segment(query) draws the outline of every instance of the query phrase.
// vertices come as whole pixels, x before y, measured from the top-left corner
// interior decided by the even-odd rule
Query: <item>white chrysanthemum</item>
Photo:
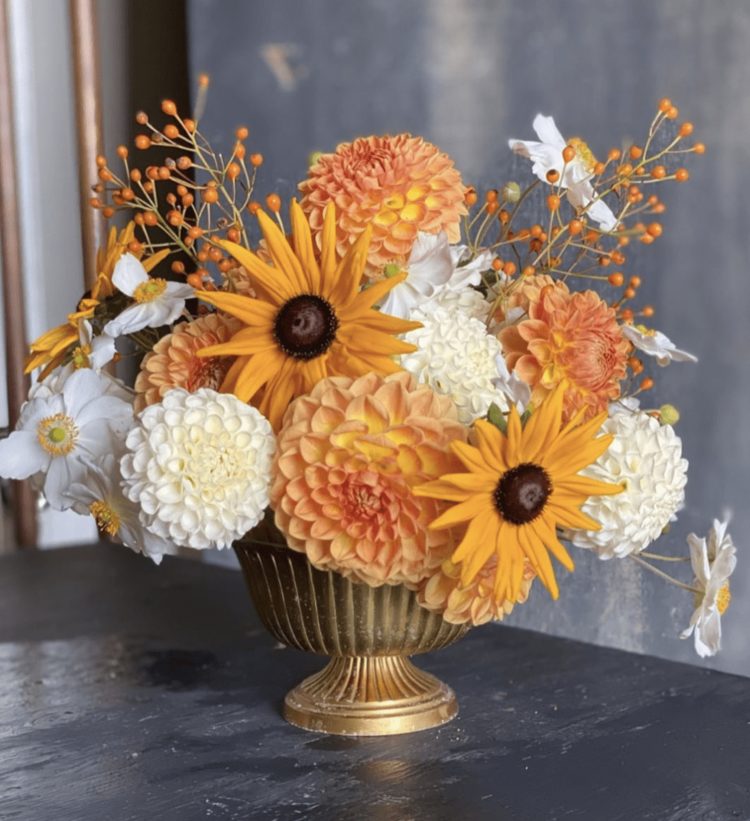
[[[681,456],[681,441],[670,425],[661,426],[655,418],[643,413],[620,413],[606,419],[600,432],[614,434],[614,439],[608,449],[596,462],[580,471],[580,475],[623,486],[623,493],[611,496],[591,497],[580,509],[601,524],[601,531],[568,530],[565,534],[576,546],[593,549],[603,559],[626,556],[643,550],[662,533],[663,529],[683,505],[688,463]]]
[[[461,422],[468,425],[477,418],[485,416],[493,401],[503,410],[509,410],[508,397],[497,385],[502,376],[498,368],[498,361],[503,359],[501,342],[488,333],[483,323],[460,312],[450,312],[442,307],[428,313],[414,312],[412,318],[423,323],[423,327],[405,334],[404,339],[418,348],[416,352],[402,356],[400,364],[420,381],[429,385],[438,393],[450,396],[456,404]]]
[[[150,531],[179,545],[195,548],[226,547],[257,524],[269,502],[272,458],[277,445],[270,424],[258,411],[230,394],[221,394],[203,387],[192,394],[178,387],[166,393],[161,404],[150,405],[136,417],[136,427],[129,433],[126,443],[129,450],[121,463],[126,495],[141,506],[141,520]]]
[[[470,287],[456,291],[448,289],[444,290],[435,297],[423,302],[419,308],[420,316],[428,314],[441,307],[451,313],[459,312],[469,317],[485,322],[491,308],[491,303],[486,300],[483,294],[473,288]],[[409,319],[413,318],[410,313]]]
[[[724,522],[714,521],[707,540],[690,533],[687,538],[690,549],[692,567],[695,575],[693,585],[700,592],[696,594],[696,608],[692,616],[688,628],[679,636],[686,640],[694,631],[695,650],[702,657],[713,655],[720,649],[721,633],[721,618],[730,601],[729,584],[728,580],[736,565],[736,550],[730,535],[726,531],[729,521],[728,515]]]

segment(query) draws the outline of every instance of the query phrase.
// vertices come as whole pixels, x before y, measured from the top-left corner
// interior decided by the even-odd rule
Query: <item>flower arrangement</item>
[[[640,277],[621,274],[629,244],[658,241],[663,227],[651,218],[666,208],[653,187],[689,179],[680,159],[706,150],[701,143],[685,144],[694,129],[667,99],[661,101],[642,145],[613,150],[600,162],[581,139],[564,139],[551,117],[538,115],[533,124],[538,140],[509,140],[509,149],[532,163],[525,187],[511,180],[481,193],[466,185],[451,159],[426,140],[406,134],[358,139],[314,156],[284,221],[280,197],[270,192],[263,205],[253,198],[262,156],[247,153],[248,129],[239,127],[228,161],[211,148],[193,119],[181,117],[172,101],[162,103],[170,122],[159,130],[140,112],[136,150],[158,145],[167,151],[162,165],[137,169],[121,145],[122,173],[98,157],[99,181],[91,204],[107,217],[130,210],[133,219],[99,251],[96,283],[62,324],[32,343],[26,372],[41,369],[14,432],[0,444],[1,475],[32,480],[53,507],[93,516],[102,532],[157,561],[177,548],[226,548],[258,526],[272,527],[313,565],[370,586],[401,585],[415,592],[421,605],[457,625],[500,619],[525,600],[535,579],[558,598],[555,562],[573,572],[575,548],[592,550],[602,559],[629,558],[693,593],[696,607],[687,630],[701,656],[716,652],[736,554],[725,522],[715,522],[707,539],[689,536],[690,557],[661,556],[648,550],[682,506],[687,475],[673,406],[641,407],[653,384],[643,360],[651,356],[659,366],[695,359],[650,326],[653,307],[636,307]],[[691,560],[694,580],[673,580],[653,562]],[[255,240],[245,221],[258,223],[263,239]]]

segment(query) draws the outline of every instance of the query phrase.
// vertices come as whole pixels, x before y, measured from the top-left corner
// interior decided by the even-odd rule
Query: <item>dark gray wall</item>
[[[735,511],[731,529],[739,550],[739,566],[732,581],[733,601],[724,619],[724,651],[707,665],[750,675],[750,562],[746,556],[750,521],[746,500],[750,486],[750,322],[749,209],[750,177],[750,4],[744,0],[497,0],[188,0],[191,70],[211,74],[211,95],[202,128],[213,142],[230,146],[235,125],[246,124],[251,130],[251,150],[265,154],[258,194],[276,190],[286,199],[305,172],[307,154],[368,133],[412,131],[438,144],[454,158],[466,181],[482,187],[496,186],[525,170],[507,151],[508,137],[531,138],[531,121],[538,111],[553,115],[564,134],[583,136],[600,157],[624,138],[644,135],[658,98],[669,95],[696,127],[695,138],[708,144],[707,154],[690,163],[691,183],[661,191],[668,204],[662,240],[631,255],[625,272],[643,277],[642,297],[657,307],[655,326],[701,359],[699,365],[677,364],[655,373],[654,405],[670,400],[684,415],[677,429],[690,465],[686,508],[670,534],[657,543],[662,553],[685,551],[685,535],[693,530],[702,535],[726,505]],[[512,623],[585,640],[697,663],[691,643],[677,640],[693,609],[690,595],[645,575],[632,561],[602,562],[579,550],[575,574],[561,573],[561,599],[552,604],[541,587],[510,617]]]

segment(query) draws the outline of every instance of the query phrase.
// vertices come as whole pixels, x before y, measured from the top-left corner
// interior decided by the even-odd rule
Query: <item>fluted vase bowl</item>
[[[415,593],[401,586],[372,587],[352,581],[335,572],[315,569],[303,554],[289,548],[243,539],[234,544],[252,600],[263,624],[274,637],[287,646],[330,657],[330,663],[320,672],[306,679],[285,696],[284,719],[303,729],[340,735],[363,736],[406,733],[438,726],[451,720],[459,712],[454,692],[432,675],[416,668],[408,657],[448,645],[465,634],[469,626],[447,623],[441,616],[420,606]]]

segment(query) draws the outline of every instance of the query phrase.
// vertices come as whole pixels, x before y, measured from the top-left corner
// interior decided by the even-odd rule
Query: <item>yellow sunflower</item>
[[[309,393],[320,380],[330,376],[356,377],[371,372],[385,375],[402,370],[391,356],[416,350],[414,346],[393,337],[422,326],[418,323],[402,320],[374,310],[372,306],[407,276],[403,272],[359,292],[359,286],[367,258],[371,229],[364,231],[339,262],[336,258],[336,214],[332,204],[326,209],[320,263],[316,260],[309,224],[295,199],[291,202],[292,244],[264,211],[257,212],[272,266],[241,246],[224,240],[220,243],[247,271],[258,298],[223,292],[197,292],[199,298],[240,319],[246,325],[227,342],[198,350],[198,357],[237,355],[220,388],[247,402],[253,400],[277,431],[291,398]]]
[[[38,377],[40,382],[61,363],[71,345],[80,343],[80,322],[93,316],[97,306],[117,290],[111,281],[115,266],[134,238],[135,223],[131,222],[118,234],[116,227],[112,227],[108,236],[107,245],[98,249],[96,260],[97,279],[90,293],[79,301],[76,311],[68,315],[67,322],[48,331],[30,345],[30,353],[24,361],[24,372],[29,373],[43,365],[47,365]],[[164,249],[141,261],[145,269],[148,273],[170,253],[169,249]],[[135,254],[140,260],[142,251]]]
[[[511,407],[506,435],[484,419],[475,421],[478,448],[455,440],[450,445],[468,472],[448,475],[415,488],[413,493],[458,503],[433,522],[431,528],[442,529],[469,523],[465,536],[451,558],[454,563],[461,565],[461,587],[468,586],[494,554],[497,558],[493,587],[493,600],[516,602],[523,588],[525,558],[556,600],[559,592],[548,550],[570,571],[574,563],[556,536],[556,526],[599,531],[600,525],[579,509],[589,496],[621,493],[622,487],[577,475],[579,471],[597,459],[608,448],[612,435],[594,437],[607,415],[606,411],[580,426],[581,412],[561,430],[564,389],[559,387],[545,399],[523,427],[515,407]]]

